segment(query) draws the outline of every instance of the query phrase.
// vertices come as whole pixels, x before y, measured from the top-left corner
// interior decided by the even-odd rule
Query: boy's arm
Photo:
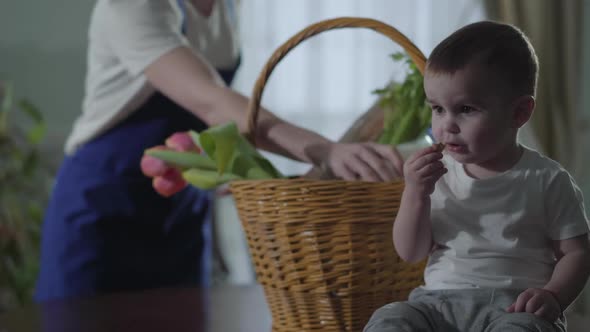
[[[554,248],[558,260],[550,280],[544,288],[552,292],[556,297],[563,311],[574,301],[581,292],[585,285],[590,275],[590,242],[587,234],[572,238],[558,241],[554,241]]]
[[[427,256],[433,245],[430,217],[431,201],[430,196],[433,192],[436,181],[446,173],[446,169],[441,161],[442,155],[442,146],[431,146],[418,152],[410,157],[404,165],[405,186],[399,210],[394,223],[393,232],[393,243],[398,254],[404,261],[415,262],[419,261]]]
[[[564,310],[573,302],[583,289],[590,273],[590,245],[588,234],[584,234],[573,238],[558,241],[554,241],[554,248],[558,260],[550,280],[542,289],[534,288],[530,288],[521,293],[516,300],[507,310],[509,312],[525,312],[532,313],[551,322],[555,321]]]
[[[405,190],[403,194],[401,203],[397,217],[396,217],[393,229],[393,239],[395,248],[398,254],[403,260],[411,262],[416,262],[421,260],[427,256],[431,249],[433,244],[430,220],[430,214],[431,202],[430,197],[420,197],[420,195]]]

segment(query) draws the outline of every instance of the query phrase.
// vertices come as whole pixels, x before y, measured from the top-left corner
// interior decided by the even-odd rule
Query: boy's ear
[[[512,126],[516,129],[520,128],[528,122],[532,115],[535,107],[535,100],[533,96],[528,95],[524,95],[517,98],[514,103],[513,110]]]

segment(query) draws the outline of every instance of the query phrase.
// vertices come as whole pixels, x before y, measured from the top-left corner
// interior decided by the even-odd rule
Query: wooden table
[[[248,332],[266,332],[271,330],[271,319],[262,288],[257,286],[230,286],[206,290],[200,289],[165,289],[128,293],[122,293],[62,301],[45,302],[39,305],[32,305],[0,316],[0,332],[80,332],[137,332],[165,331],[182,332],[229,332],[233,331]]]

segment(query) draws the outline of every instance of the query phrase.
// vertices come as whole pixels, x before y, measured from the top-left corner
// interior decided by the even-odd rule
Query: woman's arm
[[[334,143],[315,133],[288,123],[262,108],[259,116],[256,140],[263,149],[316,165],[328,166],[337,176],[348,180],[361,179],[372,181],[389,180],[399,176],[402,172],[399,168],[401,161],[393,147],[371,143],[354,144]],[[212,67],[201,57],[185,47],[178,47],[162,56],[146,68],[145,73],[149,82],[157,89],[185,108],[192,112],[206,123],[212,126],[232,121],[236,122],[241,131],[245,131],[247,126],[247,98],[223,85]]]
[[[215,70],[199,54],[192,52],[188,47],[178,47],[162,56],[146,68],[145,74],[149,82],[157,89],[204,121],[208,125],[213,126],[233,121],[237,123],[240,131],[244,132],[247,127],[246,113],[248,102],[247,98],[225,86]],[[282,121],[277,117],[265,110],[261,110],[259,118],[259,137],[262,144],[266,144],[267,134],[262,134],[262,132]],[[302,158],[297,159],[309,161]]]

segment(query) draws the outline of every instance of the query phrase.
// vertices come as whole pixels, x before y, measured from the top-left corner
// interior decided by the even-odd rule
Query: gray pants
[[[432,331],[457,332],[461,331],[476,332],[509,332],[513,331],[548,332],[566,332],[566,323],[563,315],[553,324],[548,322],[529,313],[508,313],[504,310],[513,303],[521,292],[520,290],[482,289],[441,290],[428,291],[418,287],[410,294],[409,301],[390,303],[375,311],[365,328],[363,332]]]

